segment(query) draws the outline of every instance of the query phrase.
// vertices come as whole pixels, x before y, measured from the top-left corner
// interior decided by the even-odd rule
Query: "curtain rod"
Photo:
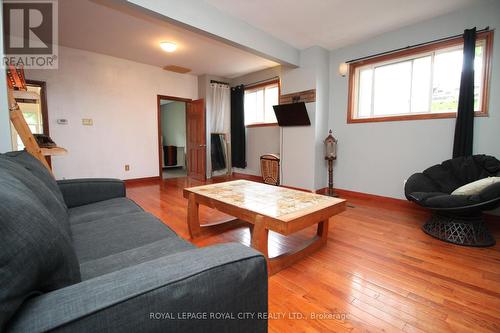
[[[270,81],[277,79],[279,79],[279,76],[275,76],[267,79],[262,80],[247,84],[243,85],[246,87],[249,87],[262,83]]]
[[[219,84],[228,85],[229,87],[229,83],[215,80],[210,80],[210,83],[214,83]]]
[[[421,43],[395,49],[371,55],[358,58],[350,60],[346,62],[347,64],[364,60],[384,55],[393,53],[404,50],[409,49],[415,48],[421,46],[428,45],[448,40],[463,36],[463,34],[459,34],[451,36],[433,40],[428,42]],[[481,30],[477,30],[476,33],[487,32],[485,31],[490,31],[490,29],[488,25],[487,27]]]

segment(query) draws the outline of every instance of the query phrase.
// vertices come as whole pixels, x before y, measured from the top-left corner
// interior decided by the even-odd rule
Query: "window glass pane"
[[[38,118],[36,113],[28,112],[23,112],[23,115],[26,121],[29,125],[34,124],[32,125],[36,125],[38,121]]]
[[[457,112],[462,64],[463,53],[462,49],[456,49],[456,50],[439,53],[436,53],[434,60],[434,71],[431,110],[433,112]]]
[[[273,108],[273,105],[275,105],[279,104],[278,98],[279,99],[278,93],[279,95],[279,91],[277,86],[274,86],[270,87],[266,87],[265,92],[265,113],[264,122],[272,123],[276,123],[277,121]]]
[[[256,122],[255,118],[256,100],[256,93],[254,92],[245,92],[244,103],[245,125],[249,124],[254,123]]]
[[[256,122],[260,123],[263,122],[264,118],[264,91],[265,90],[261,89],[256,91],[256,99],[255,118]]]
[[[480,111],[481,106],[480,103],[482,91],[481,92],[482,86],[483,75],[484,47],[484,40],[479,42],[476,46],[475,52],[474,71],[474,111]]]
[[[23,143],[19,135],[17,135],[17,150],[23,150],[25,148]]]
[[[359,77],[359,82],[358,105],[358,117],[362,118],[363,117],[368,117],[371,115],[372,93],[372,87],[373,71],[370,67],[370,69],[366,69],[360,70]]]
[[[413,62],[412,78],[411,101],[411,113],[422,113],[429,112],[429,108],[431,80],[431,56],[415,59]]]
[[[35,125],[32,129],[32,133],[42,133],[43,131],[42,120],[41,107],[39,103],[27,103],[19,102],[18,104],[28,125]],[[31,87],[28,87],[29,91]]]
[[[411,61],[407,61],[375,68],[374,89],[374,115],[377,116],[392,115],[410,113],[410,107],[411,70],[412,64]]]

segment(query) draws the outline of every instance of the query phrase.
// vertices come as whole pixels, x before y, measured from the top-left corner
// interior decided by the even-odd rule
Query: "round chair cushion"
[[[475,195],[479,194],[485,189],[489,186],[500,182],[500,177],[487,177],[462,186],[454,190],[451,194],[454,195]]]
[[[452,195],[453,191],[469,183],[489,177],[500,176],[500,162],[495,157],[484,155],[475,155],[468,157],[461,157],[445,161],[441,164],[435,165],[425,170],[421,173],[414,174],[407,181],[405,187],[405,194],[408,200],[413,201],[422,206],[433,209],[464,209],[470,207],[477,207],[483,204],[488,205],[488,210],[493,208],[500,203],[500,183],[491,184],[475,194],[471,195]]]

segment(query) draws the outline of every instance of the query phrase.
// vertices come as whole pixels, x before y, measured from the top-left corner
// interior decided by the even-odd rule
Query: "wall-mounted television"
[[[311,125],[304,102],[299,102],[297,103],[285,104],[277,105],[273,106],[274,111],[278,122],[278,125],[283,127],[292,126],[307,126]]]

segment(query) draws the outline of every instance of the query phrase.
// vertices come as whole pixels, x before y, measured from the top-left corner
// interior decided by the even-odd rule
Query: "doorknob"
[[[206,144],[200,144],[197,146],[202,147],[206,147]]]

